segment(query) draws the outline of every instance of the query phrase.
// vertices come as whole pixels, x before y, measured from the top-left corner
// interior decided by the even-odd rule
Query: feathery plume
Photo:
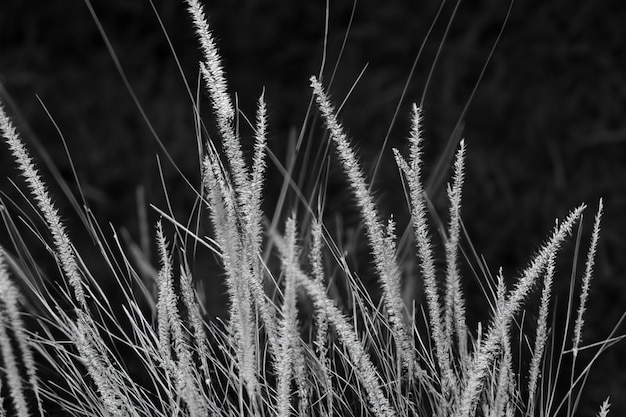
[[[93,320],[86,312],[88,310],[82,277],[73,247],[58,213],[34,164],[27,150],[6,114],[0,103],[0,129],[34,198],[38,208],[42,214],[52,235],[56,256],[63,272],[71,287],[79,308],[75,308],[77,316],[76,332],[72,332],[73,340],[79,352],[81,361],[85,364],[96,386],[107,409],[111,415],[120,415],[121,410],[128,410],[127,405],[119,390],[111,379],[117,371],[109,359]]]
[[[455,382],[456,378],[452,369],[451,358],[451,340],[446,339],[444,331],[444,324],[441,317],[441,307],[430,238],[426,217],[425,191],[421,179],[421,110],[414,104],[412,115],[412,126],[409,138],[410,146],[410,159],[408,164],[396,149],[395,154],[396,162],[407,178],[410,192],[412,217],[416,244],[422,273],[424,281],[425,292],[437,361],[441,371],[442,384],[445,396],[457,390]]]
[[[446,260],[446,278],[445,319],[446,339],[451,341],[454,333],[456,334],[461,362],[464,363],[467,357],[467,332],[465,320],[465,307],[461,289],[459,269],[457,263],[459,241],[460,241],[462,188],[464,180],[465,141],[461,140],[454,167],[454,176],[453,183],[448,189],[450,219],[447,239],[445,244]]]
[[[354,329],[344,315],[327,295],[322,284],[316,280],[311,280],[300,268],[299,264],[285,265],[295,274],[297,287],[303,289],[313,302],[315,309],[321,311],[335,330],[340,340],[346,348],[357,375],[362,382],[367,394],[374,415],[378,417],[391,417],[396,415],[382,389],[380,382],[380,377],[368,354],[363,347]],[[283,239],[279,237],[275,242],[283,258],[283,262],[290,263],[290,259],[286,254],[290,251]]]
[[[162,224],[158,220],[156,230],[157,247],[161,266],[157,275],[158,290],[157,313],[157,328],[159,340],[159,350],[165,363],[166,369],[173,369],[174,365],[172,359],[170,347],[171,337],[169,321],[169,313],[170,307],[168,304],[171,298],[169,293],[172,289],[172,261],[167,248],[167,244],[162,229]]]
[[[586,206],[582,205],[569,214],[563,222],[556,226],[550,239],[541,248],[531,263],[525,270],[508,297],[504,305],[493,318],[490,330],[473,359],[468,372],[459,404],[457,414],[461,417],[468,417],[474,414],[475,407],[483,387],[484,380],[487,375],[487,371],[500,352],[502,341],[502,336],[507,330],[514,316],[520,309],[523,301],[534,286],[541,272],[546,266],[551,256],[557,252],[562,242],[571,231],[574,223],[580,216]]]
[[[207,156],[204,163],[204,182],[209,198],[212,222],[216,232],[216,238],[222,249],[221,254],[227,277],[226,281],[230,298],[229,313],[229,320],[240,369],[249,394],[253,397],[257,388],[256,365],[256,355],[254,339],[251,287],[254,292],[255,280],[250,277],[251,270],[245,259],[245,254],[239,234],[239,228],[236,217],[236,210],[226,181],[216,163]]]
[[[553,279],[555,271],[555,259],[556,253],[552,253],[548,261],[541,297],[539,315],[537,322],[537,327],[535,339],[535,344],[529,370],[528,395],[527,415],[532,415],[534,411],[535,399],[535,395],[541,371],[540,366],[544,353],[547,340],[548,315]]]
[[[1,329],[0,341],[5,359],[5,368],[7,372],[10,392],[13,399],[16,410],[20,410],[24,408],[16,404],[21,398],[16,399],[12,392],[21,390],[21,383],[19,379],[19,375],[11,375],[15,370],[15,361],[12,357],[13,348],[6,334],[6,325],[10,326],[14,336],[17,346],[21,355],[21,360],[28,376],[28,380],[34,393],[40,415],[43,415],[42,406],[39,391],[39,386],[36,371],[35,363],[26,334],[23,322],[21,318],[17,302],[19,298],[19,291],[10,279],[9,274],[6,267],[4,249],[0,246],[0,302],[2,309],[0,313]],[[14,388],[12,384],[17,376],[20,387]],[[18,395],[18,397],[23,397],[23,395]],[[7,355],[4,354],[6,350]]]
[[[191,352],[188,345],[188,336],[185,332],[180,315],[177,296],[174,288],[171,256],[168,249],[168,245],[163,232],[161,220],[157,224],[157,243],[161,264],[161,269],[158,274],[158,286],[159,294],[157,306],[158,322],[159,346],[167,370],[174,378],[179,396],[187,406],[191,416],[199,417],[207,415],[207,407],[202,390],[198,385],[198,380]],[[174,359],[171,352],[172,344],[176,355]]]
[[[597,417],[607,417],[609,413],[610,407],[610,401],[609,397],[607,397],[601,406],[601,407],[597,415]]]
[[[327,405],[329,412],[332,410],[333,394],[331,388],[332,384],[329,372],[331,368],[330,361],[328,357],[328,329],[329,325],[328,320],[324,312],[317,309],[314,313],[316,329],[315,332],[315,339],[314,343],[317,350],[318,357],[323,366],[322,367],[323,380],[327,388]],[[317,220],[313,220],[311,228],[311,236],[312,240],[311,249],[309,255],[309,261],[311,265],[312,273],[314,280],[318,282],[324,287],[325,283],[322,253],[322,223]]]
[[[261,207],[264,177],[266,167],[265,156],[267,143],[267,114],[264,93],[258,99],[256,120],[255,139],[255,150],[253,158],[252,175],[250,191],[250,195],[248,199],[247,222],[250,229],[251,239],[253,244],[252,248],[258,251],[260,248],[262,237],[262,211]]]
[[[207,339],[204,322],[202,318],[200,310],[193,286],[191,273],[187,267],[181,271],[181,293],[184,304],[187,311],[189,321],[193,330],[194,338],[206,385],[211,384],[208,362],[210,355],[207,343]]]
[[[512,357],[509,334],[507,331],[502,337],[503,353],[498,368],[498,374],[495,395],[493,399],[493,404],[490,405],[491,411],[491,417],[499,417],[505,415],[505,411],[511,404],[511,386],[513,377],[512,362]]]
[[[326,122],[330,135],[336,146],[338,154],[350,183],[365,222],[371,250],[374,258],[376,268],[384,294],[384,302],[392,326],[392,330],[397,343],[404,367],[413,370],[418,366],[415,356],[414,348],[403,320],[404,314],[404,306],[400,291],[400,271],[396,260],[395,245],[387,245],[388,241],[385,237],[384,228],[381,224],[373,199],[369,192],[361,169],[347,137],[338,121],[333,108],[320,82],[313,75],[310,82],[320,111]]]
[[[589,250],[587,256],[585,267],[585,272],[582,281],[582,286],[580,294],[579,305],[574,328],[573,353],[575,359],[577,356],[579,347],[582,340],[582,330],[584,322],[583,314],[584,314],[594,267],[596,250],[600,232],[600,226],[603,209],[603,200],[600,198],[598,209],[595,218],[591,239]]]
[[[8,382],[9,394],[16,412],[19,417],[26,417],[30,415],[25,394],[25,391],[18,366],[18,360],[11,339],[10,340],[8,329],[12,327],[15,317],[19,317],[15,300],[17,299],[17,291],[9,281],[8,273],[4,264],[3,260],[0,259],[0,349],[4,366],[4,373]]]
[[[322,285],[325,285],[322,255],[322,224],[315,219],[312,224],[311,231],[312,243],[309,255],[309,261],[311,266],[313,278]],[[318,311],[315,317],[316,319],[316,337],[315,342],[320,358],[325,358],[327,349],[326,348],[326,343],[328,327],[327,319],[321,311]]]
[[[72,245],[56,208],[37,170],[33,161],[1,104],[0,105],[0,130],[14,157],[19,169],[36,201],[38,207],[43,216],[52,235],[55,248],[55,253],[65,275],[73,289],[75,298],[81,308],[86,309],[86,300],[81,276]]]
[[[298,264],[298,251],[296,241],[296,227],[294,218],[288,218],[286,226],[286,251],[283,255],[282,267],[285,279],[284,299],[282,309],[282,318],[280,330],[280,341],[281,349],[276,371],[278,376],[278,396],[277,413],[279,417],[287,417],[290,413],[291,385],[295,362],[298,355],[299,337],[297,327],[296,288],[296,272],[293,267]]]
[[[348,320],[327,296],[323,288],[319,282],[312,280],[298,269],[297,278],[298,285],[310,296],[317,310],[322,310],[335,330],[339,338],[348,351],[357,375],[361,380],[366,391],[374,415],[378,417],[392,417],[396,415],[382,389],[379,375],[368,354],[364,349],[357,335]]]
[[[4,407],[4,399],[1,395],[0,398],[0,417],[6,417],[6,410]],[[2,381],[0,378],[0,389],[2,389]]]
[[[218,128],[221,136],[228,161],[231,166],[233,177],[239,200],[239,204],[243,207],[245,202],[243,195],[244,191],[249,184],[249,174],[243,156],[239,139],[234,129],[235,110],[228,93],[227,82],[222,68],[221,59],[202,7],[197,0],[186,0],[188,11],[191,16],[199,38],[204,58],[204,62],[200,64],[202,73],[212,104],[216,117]]]
[[[72,340],[80,355],[80,359],[96,386],[101,399],[108,414],[115,417],[130,416],[136,416],[137,412],[129,403],[129,398],[121,392],[121,388],[125,383],[119,379],[119,374],[111,362],[108,355],[102,339],[97,330],[96,325],[91,317],[81,310],[77,310],[78,317],[74,330],[71,334]]]

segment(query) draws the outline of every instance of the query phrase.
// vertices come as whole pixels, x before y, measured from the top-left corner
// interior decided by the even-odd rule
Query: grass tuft
[[[271,128],[265,89],[256,102],[256,116],[249,119],[232,98],[212,28],[198,0],[184,0],[202,52],[199,73],[213,112],[216,136],[207,133],[197,100],[191,99],[196,127],[201,166],[192,190],[197,203],[187,220],[174,216],[167,184],[163,183],[169,210],[154,209],[160,216],[152,238],[145,236],[141,249],[121,243],[116,230],[104,232],[88,206],[76,208],[101,262],[93,265],[82,256],[89,248],[75,244],[35,163],[4,107],[0,103],[0,131],[25,183],[21,201],[0,200],[0,209],[10,245],[0,248],[0,394],[0,415],[145,416],[376,416],[496,417],[573,415],[578,410],[580,394],[597,355],[623,337],[611,335],[583,346],[584,321],[599,242],[603,200],[598,204],[575,310],[569,300],[563,341],[550,326],[561,249],[577,228],[576,255],[582,236],[583,203],[559,221],[511,286],[501,270],[494,279],[485,266],[483,274],[466,275],[469,248],[476,253],[464,228],[462,212],[467,148],[465,139],[459,143],[448,189],[447,227],[439,221],[424,185],[424,133],[421,109],[415,104],[409,117],[408,158],[398,148],[393,151],[407,195],[408,225],[382,216],[354,144],[344,129],[321,76],[311,76],[311,104],[286,169],[272,151],[268,133]],[[360,217],[365,236],[355,233],[353,240],[364,238],[381,294],[369,291],[351,249],[359,242],[347,242],[329,231],[324,209],[331,164],[341,167]],[[466,312],[473,307],[463,291],[476,278],[481,284],[492,312],[487,326],[471,322]],[[286,176],[276,213],[265,212],[265,181],[274,166]],[[200,285],[226,294],[228,312],[224,320],[207,316]],[[307,179],[295,178],[294,164],[304,159],[314,181],[312,190],[304,190]],[[424,297],[416,297],[401,288],[408,281],[423,281]],[[310,149],[329,137],[338,161],[322,151],[317,155]],[[405,249],[396,229],[412,231],[416,249]],[[40,244],[53,262],[52,272],[33,253]],[[204,260],[214,258],[218,270],[197,268]],[[599,408],[598,417],[609,415],[609,398]],[[563,398],[556,398],[558,385],[570,383]],[[533,293],[539,292],[538,312],[531,311]],[[150,263],[150,238],[159,264]],[[440,248],[433,230],[440,230],[444,248]],[[248,133],[254,144],[246,161]],[[320,115],[325,129],[318,129],[316,114]],[[313,144],[301,152],[306,136]],[[216,278],[223,278],[223,287],[214,288]],[[570,374],[565,375],[563,363],[571,363]],[[590,361],[582,350],[597,352]],[[280,214],[292,210],[286,221]]]

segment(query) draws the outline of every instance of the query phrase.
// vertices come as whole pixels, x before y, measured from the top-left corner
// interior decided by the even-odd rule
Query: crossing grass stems
[[[460,141],[448,190],[449,220],[445,234],[445,268],[437,268],[422,173],[422,109],[413,106],[406,158],[400,149],[393,152],[407,190],[418,270],[416,276],[404,276],[397,255],[395,221],[381,217],[362,167],[320,77],[311,77],[312,95],[361,214],[374,268],[383,295],[374,301],[352,271],[322,221],[322,213],[310,204],[303,224],[295,211],[286,221],[283,234],[267,229],[261,206],[266,165],[268,119],[264,95],[259,96],[254,134],[255,142],[251,164],[246,164],[238,127],[238,110],[234,107],[211,28],[198,0],[185,0],[204,57],[199,67],[222,143],[213,143],[198,129],[198,138],[203,144],[201,185],[196,197],[209,213],[213,235],[205,238],[165,215],[175,232],[168,234],[162,220],[157,223],[154,238],[160,264],[150,286],[119,243],[112,248],[95,222],[85,222],[123,296],[122,315],[112,307],[68,233],[61,216],[25,144],[4,107],[0,106],[1,134],[16,163],[38,217],[24,222],[54,257],[64,283],[40,282],[18,233],[20,221],[2,201],[1,214],[16,247],[0,247],[0,345],[3,391],[9,397],[1,402],[0,415],[43,416],[52,402],[69,415],[102,416],[210,416],[370,415],[379,417],[404,416],[551,416],[563,411],[573,416],[589,365],[573,377],[565,398],[556,398],[556,378],[541,378],[554,364],[546,361],[546,350],[554,336],[549,327],[552,286],[560,247],[581,222],[586,205],[578,206],[556,226],[509,289],[501,272],[491,284],[491,318],[488,325],[475,331],[467,322],[460,263],[462,190],[467,142]],[[226,277],[229,311],[227,323],[206,320],[193,284],[204,277],[192,276],[189,238],[219,258]],[[586,348],[582,340],[585,306],[589,293],[603,207],[599,201],[577,303],[572,337],[553,361],[571,357],[573,371],[579,351]],[[512,334],[521,324],[517,317],[535,288],[542,288],[535,330],[518,329],[533,343],[530,364],[514,366],[515,345]],[[424,313],[405,304],[403,281],[423,279],[425,291]],[[332,263],[353,294],[351,310],[333,295],[328,265]],[[278,254],[282,266],[274,271],[263,256],[269,246]],[[34,311],[24,311],[16,282],[29,293]],[[609,398],[599,406],[598,416],[609,416]],[[315,337],[306,337],[302,315],[311,314],[307,331]],[[612,334],[596,348],[600,353],[610,342]],[[39,220],[46,226],[43,233],[34,225]]]

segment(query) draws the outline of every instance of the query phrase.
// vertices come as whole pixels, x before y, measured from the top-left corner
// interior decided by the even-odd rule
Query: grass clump
[[[316,186],[320,199],[305,199],[286,168],[285,185],[302,198],[303,214],[294,207],[281,234],[275,226],[281,214],[267,215],[262,209],[266,171],[268,117],[264,93],[258,98],[255,124],[248,122],[254,137],[253,157],[248,165],[242,145],[241,111],[233,104],[214,37],[199,1],[187,0],[186,4],[201,45],[200,75],[215,118],[219,142],[206,133],[197,102],[193,101],[202,165],[197,193],[197,217],[181,222],[166,210],[155,209],[164,217],[156,223],[154,242],[159,258],[159,268],[146,268],[140,256],[130,258],[114,231],[112,239],[100,229],[86,205],[79,213],[107,268],[96,271],[81,257],[23,141],[4,108],[0,105],[0,130],[30,193],[34,218],[17,211],[15,202],[2,200],[0,208],[12,246],[0,248],[0,347],[3,367],[2,382],[10,400],[0,403],[4,415],[167,416],[371,415],[376,416],[550,416],[574,414],[594,358],[581,369],[576,363],[579,351],[595,346],[598,354],[614,341],[613,335],[595,345],[583,346],[581,334],[600,230],[602,200],[596,214],[576,309],[572,298],[566,308],[576,313],[572,332],[559,339],[549,327],[552,288],[560,249],[581,222],[586,205],[578,206],[557,224],[509,289],[503,276],[464,277],[460,253],[463,227],[461,212],[466,141],[459,142],[448,192],[449,222],[442,233],[445,266],[440,268],[422,170],[422,109],[413,106],[406,158],[402,150],[394,149],[395,160],[406,188],[418,272],[409,276],[400,263],[396,221],[382,218],[364,170],[319,75],[311,77],[312,97],[338,158],[363,221],[374,271],[382,293],[379,298],[369,293],[324,225],[323,179]],[[207,318],[194,285],[206,277],[194,276],[193,262],[201,256],[217,256],[225,279],[229,310],[226,322]],[[466,279],[484,279],[492,316],[484,331],[468,323],[462,286]],[[45,275],[30,254],[24,230],[48,250],[57,265],[61,281]],[[529,327],[519,318],[534,290],[541,288],[536,327]],[[121,298],[111,299],[95,275],[110,275]],[[406,281],[423,279],[425,303],[406,290]],[[570,387],[562,397],[557,389],[566,363],[571,364]],[[13,281],[18,279],[28,302],[23,313],[17,303],[22,297]],[[339,279],[349,295],[343,300],[336,296]],[[609,415],[609,400],[598,406],[600,416]],[[204,235],[199,224],[210,223],[211,235]]]

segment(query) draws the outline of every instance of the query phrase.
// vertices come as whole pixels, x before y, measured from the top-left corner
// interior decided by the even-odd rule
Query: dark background
[[[510,278],[522,269],[555,222],[582,201],[588,204],[583,237],[587,237],[599,198],[603,196],[606,209],[583,339],[591,343],[606,336],[626,307],[626,224],[623,213],[626,208],[626,54],[626,6],[617,1],[516,1],[509,22],[463,119],[468,150],[463,219],[478,253],[483,254],[493,273],[500,265]],[[28,2],[5,0],[0,7],[0,79],[3,99],[31,148],[41,150],[34,141],[39,140],[66,181],[74,183],[58,134],[34,94],[39,95],[64,134],[85,194],[99,220],[127,229],[138,240],[136,190],[143,184],[148,202],[164,208],[155,155],[163,154],[130,96],[86,6],[81,0]],[[236,91],[242,111],[253,119],[255,100],[265,87],[270,119],[270,148],[284,161],[289,134],[300,129],[310,99],[309,76],[319,72],[323,46],[325,2],[257,1],[210,1],[206,9],[220,48],[232,94]],[[413,60],[436,14],[439,1],[359,1],[349,39],[330,93],[337,104],[342,101],[365,64],[369,65],[340,115],[370,173],[392,118]],[[147,1],[94,1],[95,10],[154,130],[184,174],[198,184],[198,165],[191,105],[179,73],[153,11]],[[507,2],[468,0],[461,3],[425,97],[425,176],[431,175],[465,107],[509,8]],[[449,3],[426,46],[393,129],[374,187],[383,213],[394,213],[400,225],[407,220],[398,175],[391,158],[390,146],[405,149],[410,102],[418,102],[454,5]],[[580,415],[593,415],[606,395],[611,395],[613,416],[626,415],[626,345],[622,343],[603,356],[592,372]],[[185,76],[195,90],[199,52],[193,29],[181,1],[156,1],[156,6],[183,66]],[[326,79],[336,61],[352,8],[351,2],[331,2]],[[188,216],[195,197],[168,162],[164,163],[165,180],[176,212]],[[11,158],[6,151],[0,152],[2,191],[14,195],[7,178],[15,175]],[[349,198],[342,181],[331,179],[330,207],[342,207]],[[565,262],[554,284],[560,304],[564,308],[570,268]],[[445,184],[434,184],[429,195],[445,220]],[[74,239],[81,239],[79,228],[65,199],[57,199]],[[281,176],[271,175],[265,204],[269,210]],[[467,278],[468,304],[480,299],[478,285]],[[209,311],[219,315],[221,290],[212,290]],[[347,227],[356,227],[357,217],[345,215]],[[481,316],[480,311],[469,318],[472,328]],[[203,114],[211,121],[206,99]],[[151,225],[158,216],[150,211]],[[563,257],[573,252],[570,244]]]

